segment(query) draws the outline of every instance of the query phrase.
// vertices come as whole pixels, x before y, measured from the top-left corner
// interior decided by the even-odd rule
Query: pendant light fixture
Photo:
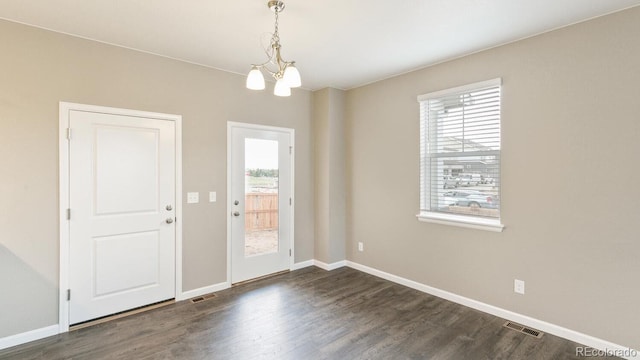
[[[262,71],[264,71],[271,75],[276,81],[274,89],[274,95],[279,96],[291,96],[291,88],[301,87],[301,78],[294,61],[286,61],[282,59],[280,51],[281,47],[278,29],[278,19],[279,13],[283,11],[285,6],[282,1],[272,1],[267,2],[268,7],[275,13],[275,29],[271,38],[269,48],[264,50],[268,57],[267,61],[261,64],[253,64],[246,80],[246,88],[253,90],[263,90],[265,87],[265,80]]]

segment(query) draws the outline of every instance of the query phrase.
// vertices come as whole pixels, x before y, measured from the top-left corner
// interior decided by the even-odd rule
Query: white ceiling
[[[634,6],[640,5],[639,0],[332,0],[285,0],[286,8],[280,15],[280,32],[283,57],[290,61],[295,60],[303,78],[303,87],[312,90],[328,87],[348,89],[436,63]],[[266,0],[54,0],[0,0],[0,18],[178,59],[236,73],[246,74],[251,63],[260,63],[266,60],[261,44],[273,29],[273,13],[268,9]]]

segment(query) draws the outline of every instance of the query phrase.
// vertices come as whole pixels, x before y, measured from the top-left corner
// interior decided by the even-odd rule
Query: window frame
[[[454,226],[497,232],[502,232],[505,226],[501,223],[502,215],[502,207],[499,208],[499,214],[497,218],[491,218],[469,215],[456,214],[437,211],[432,211],[423,209],[423,201],[429,205],[424,207],[428,209],[431,205],[425,200],[425,196],[429,197],[433,189],[431,182],[431,172],[427,164],[426,158],[437,158],[438,156],[429,156],[426,151],[429,134],[429,130],[426,125],[427,121],[422,112],[423,102],[444,97],[450,95],[493,87],[500,87],[500,105],[502,102],[502,78],[493,79],[428,93],[417,97],[420,109],[419,121],[420,126],[420,211],[416,216],[419,221]],[[493,150],[486,153],[497,154],[499,160],[498,175],[501,179],[502,170],[501,161],[502,146],[501,145],[499,150]],[[502,123],[502,110],[500,107],[500,127]],[[500,194],[502,186],[501,181],[497,192]],[[502,139],[500,136],[500,143],[502,144]]]

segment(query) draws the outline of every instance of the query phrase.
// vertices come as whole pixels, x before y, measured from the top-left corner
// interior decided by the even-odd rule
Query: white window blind
[[[501,78],[423,95],[418,97],[420,105],[420,139],[421,215],[436,214],[441,218],[445,215],[450,215],[451,220],[462,222],[466,220],[485,219],[499,223],[500,213],[500,168]]]

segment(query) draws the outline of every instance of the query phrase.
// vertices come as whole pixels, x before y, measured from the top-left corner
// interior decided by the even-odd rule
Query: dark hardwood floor
[[[197,303],[185,301],[157,309],[0,351],[0,359],[280,359],[551,359],[578,359],[576,348],[579,344],[547,334],[539,339],[502,327],[505,320],[348,268],[342,268],[330,272],[311,267],[245,284],[217,293],[217,297]]]

